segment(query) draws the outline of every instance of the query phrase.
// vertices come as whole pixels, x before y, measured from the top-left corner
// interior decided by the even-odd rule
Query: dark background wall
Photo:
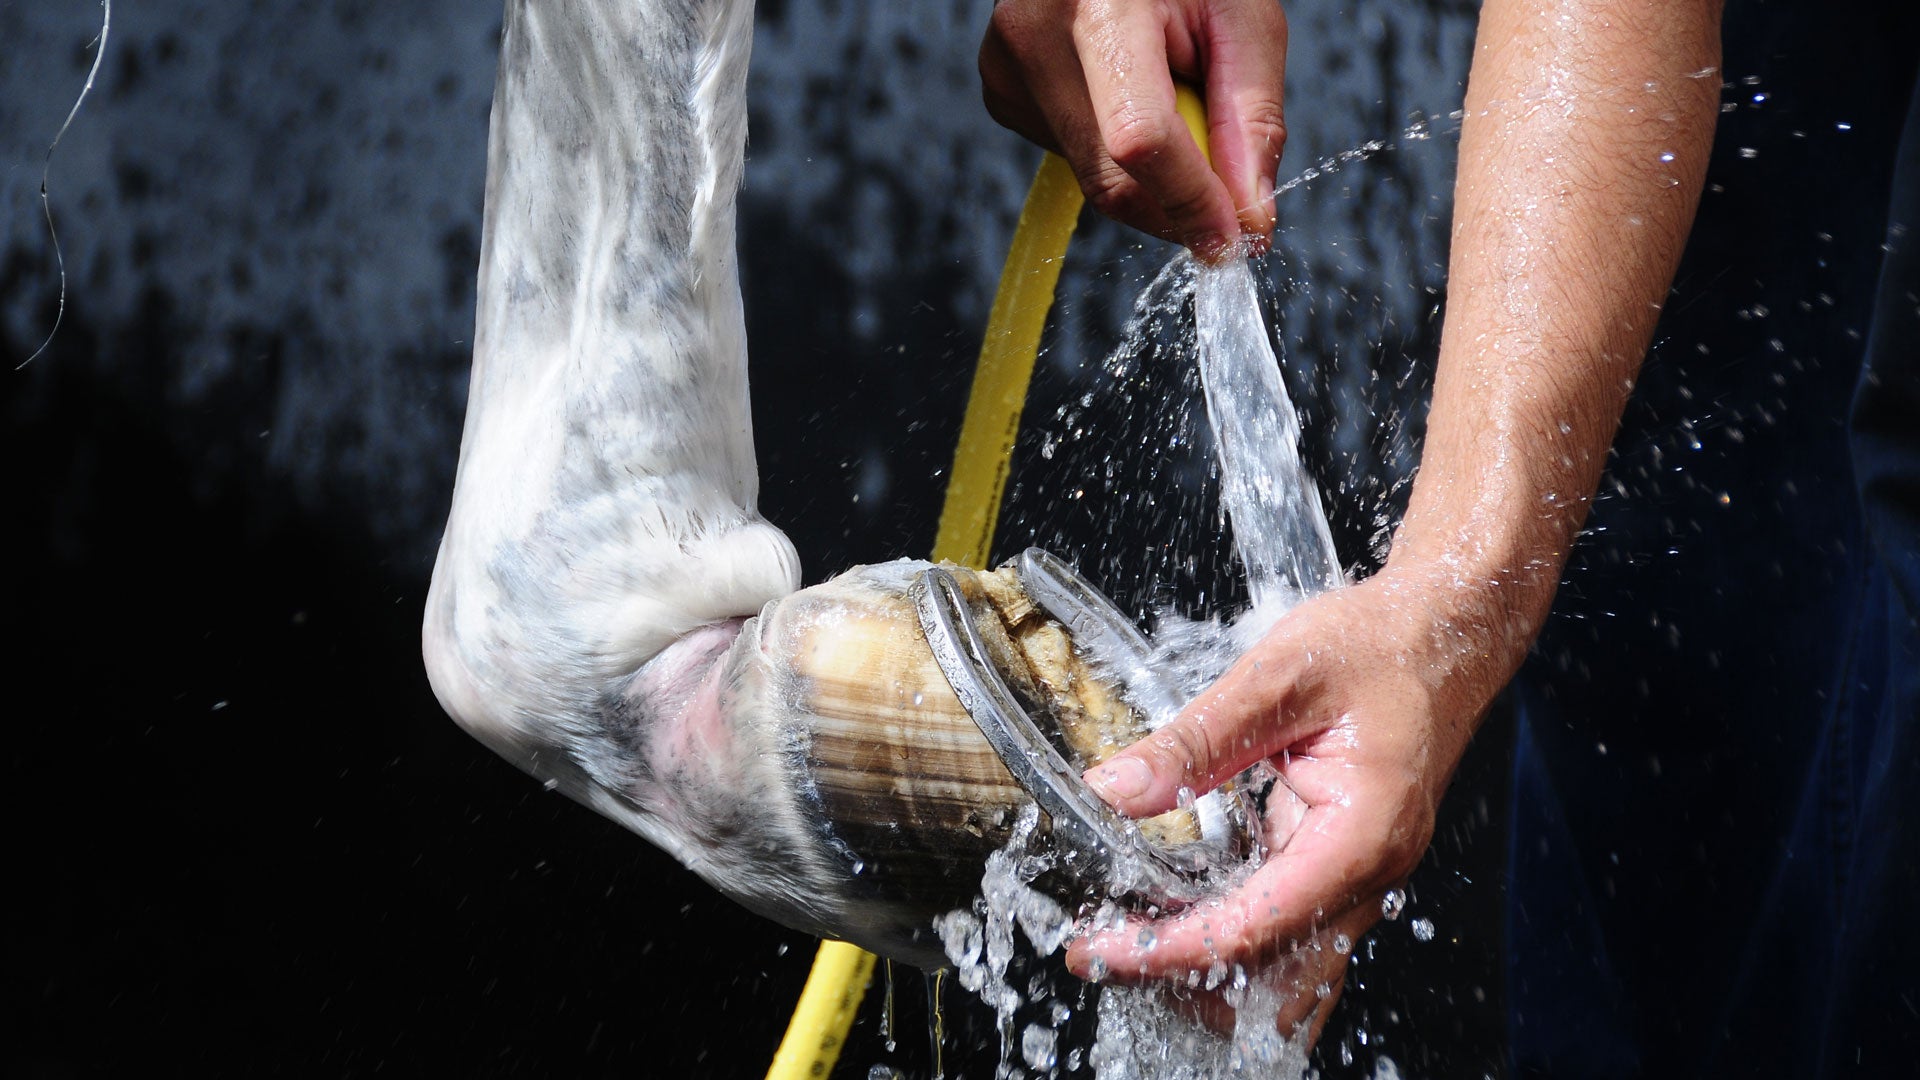
[[[439,713],[418,664],[418,615],[450,487],[463,402],[498,10],[483,0],[118,4],[99,81],[55,155],[49,187],[67,266],[66,312],[47,352],[17,370],[53,326],[61,294],[39,193],[43,156],[92,63],[102,9],[92,0],[0,1],[0,351],[9,514],[6,796],[14,867],[6,932],[8,1072],[55,1077],[189,1068],[207,1074],[757,1075],[773,1050],[811,954],[811,942],[737,911],[644,844],[539,788],[465,738]],[[766,514],[794,534],[813,579],[853,563],[926,551],[984,309],[1036,154],[984,118],[971,67],[986,4],[785,0],[760,6],[742,239]],[[1376,138],[1399,145],[1287,195],[1281,253],[1265,263],[1271,303],[1347,558],[1366,565],[1401,492],[1442,284],[1451,141],[1401,138],[1409,122],[1456,107],[1472,24],[1469,4],[1293,4],[1292,168]],[[1166,435],[1194,424],[1177,348],[1149,348],[1118,377],[1102,362],[1168,249],[1089,218],[1073,252],[1014,478],[1002,546],[1044,541],[1077,557],[1131,605],[1217,606],[1232,589],[1203,457],[1169,450]],[[1411,1075],[1477,1076],[1498,1070],[1495,880],[1499,753],[1473,758],[1410,911],[1439,925],[1434,942],[1415,943],[1405,921],[1385,927],[1329,1046],[1334,1075],[1367,1075],[1382,1048]],[[875,1062],[929,1072],[919,977],[901,972],[899,1049],[883,1047],[875,993],[841,1073],[861,1076]],[[951,995],[946,1065],[991,1072],[991,1026]]]

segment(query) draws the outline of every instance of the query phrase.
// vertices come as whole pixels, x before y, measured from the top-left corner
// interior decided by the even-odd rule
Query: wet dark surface
[[[71,276],[63,325],[46,354],[4,380],[11,561],[3,596],[15,633],[5,789],[16,855],[6,945],[14,999],[1,1020],[14,1076],[108,1075],[186,1069],[205,1075],[759,1075],[804,978],[813,943],[739,911],[643,843],[527,780],[459,732],[434,703],[417,656],[420,607],[450,489],[461,415],[496,10],[482,2],[388,8],[343,2],[252,18],[211,5],[119,10],[99,88],[61,149],[51,184]],[[1034,157],[979,115],[969,72],[981,12],[960,4],[904,12],[795,2],[762,11],[743,240],[766,514],[793,533],[812,579],[848,564],[925,552],[993,275]],[[1498,878],[1504,734],[1496,719],[1465,767],[1407,916],[1382,930],[1328,1041],[1330,1075],[1366,1075],[1383,1047],[1408,1076],[1499,1074]],[[1150,607],[1154,580],[1230,589],[1226,563],[1182,561],[1206,546],[1105,545],[1111,513],[1055,497],[1094,458],[1040,450],[1088,390],[1133,298],[1168,252],[1094,225],[1076,253],[1057,334],[1037,386],[1002,547],[1043,539],[1100,567],[1114,591]],[[1300,304],[1283,337],[1374,343],[1312,368],[1327,395],[1376,364],[1417,398],[1443,249],[1417,208],[1444,184],[1446,156],[1422,151],[1381,170],[1379,224],[1335,184],[1301,201],[1293,235],[1326,299]],[[0,358],[17,365],[51,326],[58,294],[37,197],[40,157],[86,73],[97,5],[0,6],[5,251],[0,253]],[[1372,4],[1357,14],[1295,13],[1295,75],[1321,79],[1323,110],[1296,109],[1295,161],[1399,129],[1409,109],[1452,107],[1469,23],[1460,10]],[[1392,479],[1353,456],[1384,441],[1306,403],[1348,559],[1365,564]],[[879,993],[863,1009],[841,1076],[884,1062],[921,1076],[932,1070],[919,976],[900,973],[896,1051],[881,1045]],[[949,989],[945,1065],[968,1076],[992,1075],[992,1022]],[[1118,442],[1121,490],[1160,482],[1204,525],[1203,474],[1174,476]],[[1399,291],[1346,305],[1333,298],[1391,266]],[[1366,231],[1362,254],[1325,255],[1324,239]],[[1431,943],[1412,938],[1415,916],[1439,927]]]

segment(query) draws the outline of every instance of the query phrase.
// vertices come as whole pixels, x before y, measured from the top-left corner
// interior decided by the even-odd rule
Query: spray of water
[[[1299,419],[1281,381],[1277,360],[1262,320],[1251,269],[1246,260],[1234,260],[1222,266],[1202,268],[1197,275],[1194,298],[1199,367],[1222,480],[1221,499],[1231,523],[1235,546],[1245,570],[1256,619],[1275,620],[1297,601],[1342,583],[1340,564],[1317,488],[1301,460]]]
[[[1248,580],[1256,621],[1270,622],[1303,597],[1336,586],[1344,580],[1318,492],[1299,455],[1300,424],[1285,390],[1260,310],[1250,266],[1243,260],[1218,268],[1199,268],[1182,255],[1149,288],[1136,321],[1145,323],[1153,308],[1194,309],[1198,367],[1222,485],[1222,500]],[[977,994],[996,1013],[1002,1046],[997,1077],[1057,1075],[1062,1065],[1059,1036],[1070,1011],[1064,1003],[1033,999],[1040,986],[1015,986],[1008,974],[1016,953],[1016,929],[1042,957],[1059,950],[1074,927],[1074,916],[1030,884],[1051,866],[1046,853],[1032,845],[1038,811],[1028,808],[1007,847],[989,859],[980,896],[970,908],[951,912],[935,926],[963,987]],[[1100,1077],[1118,1080],[1303,1075],[1308,1049],[1277,1028],[1287,992],[1277,980],[1220,964],[1196,989],[1218,993],[1235,1011],[1235,1028],[1225,1036],[1208,1030],[1159,988],[1108,988],[1101,1000],[1097,1036],[1088,1061]],[[1163,619],[1158,642],[1162,670],[1189,696],[1221,672],[1245,639],[1217,623]],[[1122,912],[1110,903],[1095,920],[1117,920]],[[1233,868],[1222,868],[1223,887],[1234,878]]]
[[[1465,114],[1463,110],[1454,110],[1446,115],[1443,125],[1437,131],[1434,122],[1423,118],[1416,120],[1403,130],[1397,141],[1384,139],[1371,140],[1322,159],[1276,188],[1276,198],[1296,188],[1306,186],[1355,162],[1364,161],[1384,152],[1396,149],[1401,145],[1429,140],[1436,134],[1457,134]]]

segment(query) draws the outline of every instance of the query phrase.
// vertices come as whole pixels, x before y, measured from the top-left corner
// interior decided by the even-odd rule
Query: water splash
[[[1242,620],[1263,629],[1301,599],[1345,582],[1318,490],[1301,458],[1299,419],[1280,377],[1278,362],[1265,327],[1249,262],[1242,259],[1187,272],[1192,287],[1198,367],[1221,480],[1221,501],[1246,575],[1252,610]],[[1292,994],[1276,972],[1250,973],[1237,966],[1208,972],[1203,991],[1218,989],[1221,1000],[1235,1011],[1232,1034],[1220,1037],[1172,1003],[1167,988],[1109,988],[1101,999],[1099,1031],[1090,1061],[1105,1080],[1194,1080],[1224,1076],[1300,1076],[1308,1069],[1308,1046],[1280,1031],[1279,1016]],[[1248,642],[1245,633],[1224,640],[1217,624],[1163,622],[1156,641],[1169,670],[1212,677]],[[1356,160],[1384,146],[1370,143],[1342,160]]]
[[[1244,259],[1219,268],[1199,268],[1183,255],[1166,267],[1144,293],[1134,324],[1147,327],[1154,311],[1193,309],[1196,329],[1193,339],[1222,488],[1222,502],[1246,575],[1257,621],[1269,622],[1302,597],[1340,585],[1344,580],[1317,488],[1300,457],[1300,423],[1285,390],[1260,310],[1251,268]],[[1062,947],[1077,921],[1061,904],[1031,886],[1052,864],[1044,846],[1033,844],[1039,812],[1030,805],[1016,822],[1009,844],[989,859],[976,902],[940,918],[935,927],[960,983],[994,1011],[1001,1043],[997,1078],[1059,1075],[1061,1029],[1072,1010],[1047,998],[1043,979],[1020,988],[1009,976],[1017,951],[1016,927],[1039,957]],[[1172,999],[1179,989],[1108,987],[1101,997],[1097,1035],[1088,1060],[1098,1076],[1115,1080],[1302,1075],[1307,1067],[1307,1046],[1282,1032],[1277,1018],[1293,992],[1279,977],[1222,965],[1191,992],[1214,993],[1234,1011],[1234,1030],[1225,1036],[1213,1032]],[[1189,621],[1163,615],[1155,635],[1158,670],[1169,673],[1186,698],[1224,671],[1248,640],[1215,620]],[[1138,353],[1123,343],[1107,367],[1122,379]],[[1221,868],[1216,880],[1223,889],[1250,866]],[[1093,921],[1117,921],[1124,913],[1109,903]]]
[[[1236,1010],[1232,1034],[1220,1036],[1172,1006],[1166,990],[1110,986],[1101,999],[1098,1035],[1089,1059],[1101,1080],[1209,1080],[1216,1077],[1285,1077],[1306,1075],[1309,1051],[1304,1041],[1286,1038],[1277,1027],[1278,1014],[1288,998],[1275,979],[1253,978],[1237,972],[1232,983],[1222,991],[1222,999]]]
[[[1152,619],[1156,665],[1187,700],[1219,676],[1257,636],[1299,600],[1346,582],[1319,488],[1301,454],[1302,421],[1287,391],[1309,392],[1339,359],[1297,322],[1283,339],[1307,361],[1288,371],[1262,311],[1261,285],[1245,259],[1211,269],[1182,254],[1167,262],[1138,295],[1119,342],[1100,362],[1101,385],[1067,397],[1033,447],[1066,487],[1049,487],[1048,518],[1073,514],[1126,520],[1156,536],[1151,568],[1130,565],[1112,543],[1095,542],[1074,555],[1091,577],[1137,602],[1136,614]],[[1278,1026],[1280,1012],[1300,988],[1225,964],[1199,974],[1188,988],[1102,986],[1093,1047],[1069,1046],[1043,980],[1026,981],[1015,964],[1016,938],[1024,935],[1042,957],[1057,949],[1073,918],[1029,885],[1038,871],[1023,840],[995,858],[978,903],[943,919],[939,930],[964,984],[994,1009],[1000,1037],[999,1077],[1052,1076],[1087,1065],[1105,1080],[1231,1076],[1305,1076],[1309,1049]],[[1458,129],[1462,112],[1435,123],[1419,120],[1394,139],[1373,140],[1326,158],[1278,187],[1279,194],[1309,185],[1348,166]],[[1214,559],[1229,530],[1250,603],[1236,601],[1237,589],[1217,587],[1197,600],[1169,589],[1169,577],[1206,582],[1190,565]],[[1210,991],[1233,1010],[1233,1032],[1216,1034],[1173,997]],[[1279,275],[1282,305],[1290,315],[1312,293],[1280,263],[1268,263]],[[1329,943],[1342,956],[1371,951],[1344,936]],[[1034,541],[1050,547],[1054,524],[1035,521]],[[1104,926],[1124,913],[1110,903],[1092,921]],[[1207,487],[1218,493],[1217,517],[1208,505]],[[1135,456],[1150,465],[1143,471],[1125,466]],[[1342,485],[1337,494],[1345,502],[1358,494]],[[1392,1062],[1378,1055],[1374,1060],[1391,1076]],[[1415,394],[1403,376],[1393,389]],[[1199,617],[1176,615],[1175,602]]]
[[[1106,986],[1100,998],[1096,1039],[1086,1060],[1102,1080],[1198,1080],[1202,1078],[1304,1076],[1308,1061],[1308,1046],[1280,1031],[1278,1016],[1291,997],[1283,978],[1222,965],[1196,988]],[[934,924],[959,983],[995,1011],[1000,1041],[997,1080],[1058,1076],[1061,1066],[1077,1068],[1078,1049],[1061,1054],[1061,1040],[1074,1009],[1051,995],[1044,978],[1037,977],[1020,986],[1011,976],[1018,951],[1016,928],[1037,956],[1050,956],[1064,945],[1079,920],[1031,883],[1054,866],[1049,852],[1035,841],[1039,811],[1031,805],[1018,817],[1008,844],[989,858],[980,893],[970,908],[956,909]],[[1183,994],[1217,991],[1219,1000],[1234,1010],[1234,1030],[1225,1035],[1210,1030],[1181,1005]],[[1108,903],[1090,921],[1096,925],[1115,925],[1126,913],[1117,905]]]
[[[1033,843],[1039,820],[1038,806],[1027,805],[1016,820],[1008,843],[988,858],[979,896],[970,908],[953,910],[935,921],[935,928],[960,983],[995,1011],[1002,1052],[996,1076],[1004,1079],[1020,1075],[1012,1058],[1020,1009],[1047,1006],[1047,1000],[1034,1000],[1045,992],[1037,985],[1022,989],[1012,984],[1007,975],[1016,954],[1016,926],[1039,956],[1050,956],[1064,945],[1077,920],[1055,900],[1030,885],[1053,865],[1051,857]],[[1060,1010],[1047,1010],[1058,1019],[1051,1025],[1029,1025],[1021,1041],[1024,1061],[1031,1066],[1036,1055],[1050,1058],[1049,1064],[1035,1067],[1044,1073],[1054,1067],[1059,1028],[1069,1017]],[[1024,1052],[1044,1048],[1045,1054]]]

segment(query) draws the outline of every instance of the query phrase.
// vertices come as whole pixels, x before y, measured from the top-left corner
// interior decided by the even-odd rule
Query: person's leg
[[[1639,1074],[1640,1063],[1632,1013],[1610,962],[1603,927],[1551,776],[1531,729],[1538,708],[1528,709],[1528,694],[1520,693],[1514,759],[1506,936],[1509,957],[1525,959],[1509,966],[1511,1010],[1510,1047],[1515,1077],[1618,1078]]]
[[[1868,617],[1878,650],[1861,653],[1853,675],[1860,715],[1847,771],[1857,791],[1857,818],[1842,879],[1835,974],[1824,1029],[1825,1076],[1904,1075],[1920,1057],[1920,922],[1912,915],[1912,899],[1920,896],[1920,85],[1915,86],[1900,149],[1881,274],[1863,374],[1852,412],[1854,464],[1872,556],[1876,559],[1876,602]]]

